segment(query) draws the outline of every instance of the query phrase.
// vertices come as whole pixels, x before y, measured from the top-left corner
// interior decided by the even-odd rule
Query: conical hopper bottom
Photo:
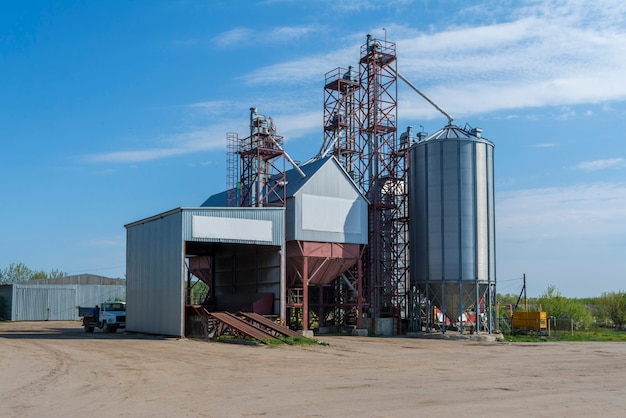
[[[452,322],[456,322],[460,320],[461,314],[478,303],[477,297],[480,298],[483,292],[487,288],[487,284],[477,284],[473,282],[422,282],[418,284],[420,291],[434,305]],[[477,296],[477,285],[479,291]]]

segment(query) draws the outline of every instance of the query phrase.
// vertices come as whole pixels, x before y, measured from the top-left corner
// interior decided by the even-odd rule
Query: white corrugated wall
[[[126,292],[126,286],[92,285],[29,285],[13,284],[11,307],[11,320],[18,321],[74,320],[79,320],[77,306],[94,306],[108,300],[120,299],[125,300]]]

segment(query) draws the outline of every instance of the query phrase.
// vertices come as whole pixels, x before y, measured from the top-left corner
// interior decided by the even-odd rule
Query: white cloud
[[[290,140],[295,140],[313,132],[319,131],[320,140],[318,144],[322,144],[321,138],[323,137],[322,124],[322,109],[315,111],[298,114],[280,114],[273,118],[277,127],[277,133],[285,137],[288,145]]]
[[[84,157],[84,162],[93,162],[98,163],[107,162],[111,163],[124,162],[141,162],[179,155],[182,153],[182,150],[172,148],[166,149],[153,148],[155,149],[150,149],[127,151],[119,151],[88,155]]]
[[[218,46],[223,48],[230,47],[243,41],[249,41],[252,37],[253,32],[249,29],[245,28],[236,28],[222,33],[213,38],[213,42]]]
[[[626,70],[626,34],[623,29],[623,18],[626,8],[623,2],[611,2],[614,7],[610,13],[602,7],[581,8],[579,2],[560,2],[533,2],[531,7],[520,9],[518,18],[510,22],[472,27],[464,27],[403,39],[398,42],[399,69],[424,83],[431,84],[433,93],[443,101],[452,100],[447,107],[458,113],[487,111],[506,108],[565,105],[626,98],[626,85],[619,81]],[[476,101],[488,102],[474,111]]]
[[[236,132],[241,139],[249,135],[248,116],[247,109],[243,109],[244,105],[236,105],[231,102],[223,101],[210,101],[191,104],[186,107],[205,112],[208,119],[212,117],[220,117],[220,124],[211,124],[209,128],[197,129],[156,139],[157,146],[150,146],[140,149],[107,152],[82,156],[81,160],[86,163],[132,163],[152,161],[160,159],[185,155],[198,152],[206,152],[222,149],[226,152],[226,132]],[[297,104],[287,100],[283,101],[280,100],[260,103],[259,113],[272,118],[277,128],[277,134],[285,138],[287,152],[290,142],[319,131],[320,145],[323,134],[321,129],[322,121],[322,110],[299,113],[293,111]],[[221,118],[224,107],[228,108],[233,106],[241,107],[237,113],[240,117],[228,119]],[[229,113],[235,112],[231,109]]]
[[[587,161],[581,163],[575,167],[576,169],[589,172],[607,169],[622,168],[626,168],[626,160],[623,158],[610,158],[610,159]]]
[[[582,103],[604,102],[626,98],[626,83],[622,82],[626,69],[626,34],[625,28],[626,3],[619,0],[607,0],[603,7],[565,0],[524,2],[524,6],[497,18],[493,10],[481,11],[472,6],[459,12],[447,27],[419,30],[399,24],[385,25],[396,36],[399,70],[440,106],[456,118],[506,109],[514,110],[506,118],[517,118],[514,109],[553,106],[559,110],[557,118],[568,119],[577,115],[571,106]],[[238,79],[249,86],[249,97],[237,100],[214,100],[189,104],[188,109],[204,119],[199,122],[212,127],[169,137],[146,149],[114,152],[87,156],[86,161],[145,161],[223,147],[225,132],[238,132],[243,136],[247,130],[247,107],[257,106],[260,113],[274,116],[279,133],[288,140],[299,138],[321,129],[321,86],[325,73],[338,66],[357,65],[360,48],[365,39],[363,33],[344,36],[351,44],[326,53],[301,56],[292,60],[257,68]],[[232,46],[252,38],[258,41],[299,39],[322,29],[320,25],[274,27],[263,33],[254,33],[248,28],[236,28],[218,35],[213,41],[220,47]],[[399,119],[424,120],[443,117],[439,112],[399,81]],[[471,26],[468,22],[477,20],[478,16],[489,16],[490,23]],[[591,162],[582,164],[577,168],[590,171],[604,166]],[[272,90],[271,96],[262,91],[263,86]],[[240,115],[228,121],[223,118],[229,115]],[[622,163],[608,160],[615,168]],[[539,148],[555,144],[537,144]],[[219,126],[211,124],[219,118]]]
[[[306,36],[320,29],[315,26],[285,26],[274,28],[268,33],[266,39],[270,41],[277,42],[287,42],[295,40]]]
[[[205,117],[223,117],[224,115],[245,114],[246,110],[246,105],[240,101],[224,100],[212,100],[208,101],[198,102],[184,106],[188,109]]]
[[[533,189],[499,193],[497,197],[497,228],[499,240],[518,241],[530,243],[542,240],[564,239],[564,242],[578,241],[596,237],[622,237],[626,235],[626,224],[623,220],[626,203],[626,183],[597,183],[595,184],[584,184],[561,188],[551,188]]]
[[[247,28],[235,28],[215,36],[212,40],[217,47],[224,48],[231,48],[240,44],[249,46],[251,42],[267,44],[268,43],[282,43],[291,42],[307,36],[323,29],[318,25],[304,25],[302,26],[278,26],[265,31],[257,31]]]
[[[569,120],[575,117],[576,117],[576,111],[572,109],[568,106],[563,106],[559,108],[560,112],[561,113],[557,116],[557,120]]]
[[[367,10],[394,9],[398,9],[406,5],[412,4],[415,0],[396,0],[392,1],[370,0],[362,0],[358,1],[350,0],[328,0],[323,1],[328,9],[338,12],[345,13],[351,12],[351,13],[364,11]],[[321,3],[323,2],[318,0],[317,2]]]
[[[225,149],[226,143],[225,137],[228,130],[224,125],[213,126],[209,129],[202,129],[165,137],[158,141],[160,146],[134,150],[106,152],[102,153],[85,155],[81,159],[87,163],[121,163],[142,162],[183,155],[196,152],[208,151],[221,148]]]
[[[250,73],[240,78],[251,84],[266,84],[270,83],[291,84],[298,84],[301,86],[305,83],[313,84],[318,93],[325,73],[339,66],[347,66],[351,63],[346,61],[346,57],[354,57],[355,62],[358,57],[358,44],[351,47],[329,52],[325,54],[309,55],[295,60],[258,68]]]
[[[623,81],[623,75],[626,71],[626,33],[624,29],[626,2],[612,0],[595,5],[573,1],[526,2],[511,14],[499,18],[510,20],[474,26],[464,23],[422,32],[398,25],[394,27],[398,54],[398,69],[436,102],[454,116],[469,115],[505,109],[551,106],[564,106],[626,99],[626,85]],[[334,66],[346,66],[358,60],[359,44],[351,47],[259,68],[246,76],[249,83],[303,83],[320,80],[320,75]],[[402,110],[416,117],[427,118],[437,117],[430,106],[419,99],[405,99],[414,103],[414,107]],[[400,83],[400,99],[415,94]],[[571,111],[560,114],[561,119],[573,117]],[[460,14],[467,15],[467,10]]]

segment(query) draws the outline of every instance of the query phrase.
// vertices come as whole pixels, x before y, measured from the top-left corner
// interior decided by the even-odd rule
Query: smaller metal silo
[[[491,331],[493,319],[492,305],[495,294],[495,239],[493,154],[494,144],[482,137],[480,129],[466,130],[450,124],[412,146],[410,152],[409,192],[411,274],[412,283],[419,289],[421,298],[431,305],[425,311],[428,328],[436,320],[435,309],[447,317],[447,322],[460,323],[460,331],[467,322],[475,322],[479,330]],[[476,316],[465,315],[468,311]]]

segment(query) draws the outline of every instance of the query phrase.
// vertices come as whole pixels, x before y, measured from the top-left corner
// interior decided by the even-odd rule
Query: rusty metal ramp
[[[218,322],[216,329],[216,336],[221,336],[229,333],[239,339],[252,338],[264,344],[271,340],[278,341],[280,340],[268,332],[252,325],[245,320],[227,312],[209,312],[209,315]]]
[[[239,315],[245,317],[247,321],[257,328],[266,328],[269,333],[275,336],[279,337],[283,337],[302,338],[302,334],[280,325],[263,316],[256,313],[250,312],[239,312]]]

